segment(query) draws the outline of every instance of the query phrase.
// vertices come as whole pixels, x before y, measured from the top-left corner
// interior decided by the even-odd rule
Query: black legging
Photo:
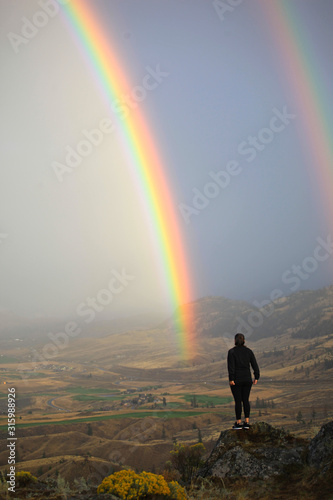
[[[241,420],[242,406],[243,405],[245,418],[249,418],[250,414],[250,408],[249,397],[252,386],[252,381],[247,382],[236,382],[236,384],[230,386],[235,402],[235,406],[236,420]]]

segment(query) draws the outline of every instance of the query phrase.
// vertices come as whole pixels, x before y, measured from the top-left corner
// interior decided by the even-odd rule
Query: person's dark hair
[[[239,333],[238,332],[235,336],[235,345],[238,346],[243,346],[245,342],[245,338],[243,334]]]

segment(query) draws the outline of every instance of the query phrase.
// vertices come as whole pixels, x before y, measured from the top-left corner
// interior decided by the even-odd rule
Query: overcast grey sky
[[[317,288],[332,284],[331,214],[327,213],[326,200],[316,166],[311,158],[309,140],[301,134],[304,117],[278,53],[263,3],[277,0],[216,1],[204,0],[89,0],[100,20],[100,29],[107,34],[132,88],[141,84],[149,71],[160,71],[163,76],[138,104],[150,124],[151,132],[166,169],[180,228],[184,239],[193,288],[193,300],[208,295],[220,295],[253,301],[268,299],[272,290],[280,289],[287,295],[300,289]],[[0,81],[2,101],[1,140],[2,150],[1,173],[0,262],[1,284],[0,307],[20,315],[73,316],[89,297],[95,298],[100,290],[113,288],[112,303],[105,294],[103,310],[111,316],[158,310],[169,314],[170,305],[159,272],[152,261],[152,242],[118,130],[119,116],[107,106],[86,60],[66,21],[56,0],[1,0],[0,11],[2,76]],[[296,39],[304,43],[303,58],[316,76],[326,116],[333,116],[331,89],[333,78],[333,3],[328,0],[293,0],[292,7]],[[88,130],[97,129],[105,119],[111,120],[115,129],[104,133],[103,140],[79,160],[73,155]],[[76,167],[59,182],[53,162],[65,163],[68,153]],[[332,141],[332,122],[325,125]]]

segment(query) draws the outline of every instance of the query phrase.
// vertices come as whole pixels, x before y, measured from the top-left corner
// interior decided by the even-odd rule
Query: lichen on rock
[[[309,445],[308,450],[307,461],[310,466],[319,469],[319,473],[324,473],[328,470],[332,463],[333,453],[333,421],[323,425],[318,433],[311,441]]]
[[[293,436],[281,429],[277,429],[264,422],[258,422],[252,426],[249,430],[239,431],[229,430],[221,432],[220,436],[210,456],[198,473],[198,477],[207,477],[211,476],[223,478],[228,477],[237,477],[266,479],[269,477],[281,474],[290,465],[301,465],[305,463],[305,459],[308,441]]]

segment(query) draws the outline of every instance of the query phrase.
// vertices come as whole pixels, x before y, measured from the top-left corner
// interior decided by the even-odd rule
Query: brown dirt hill
[[[333,438],[333,420],[324,425],[313,439],[300,439],[280,429],[275,428],[264,422],[258,422],[248,431],[222,431],[209,457],[192,482],[186,486],[190,500],[219,500],[223,499],[236,500],[244,499],[255,500],[332,500],[333,462],[332,446]],[[96,493],[96,487],[101,478],[118,469],[118,465],[107,461],[88,457],[75,457],[67,455],[60,459],[56,458],[20,463],[17,469],[33,471],[48,468],[40,476],[38,482],[18,489],[16,498],[26,498],[58,500],[66,498],[73,500],[103,500]],[[48,478],[51,473],[56,475],[57,480]],[[0,491],[0,499],[8,499]],[[84,478],[77,483],[78,478]]]
[[[216,439],[216,425],[222,425],[221,416],[209,414],[183,418],[171,418],[167,420],[149,417],[90,422],[92,435],[88,435],[88,425],[84,423],[61,425],[36,426],[20,429],[16,448],[19,459],[19,466],[21,470],[29,470],[33,461],[33,473],[43,467],[43,474],[49,474],[52,478],[57,470],[62,474],[64,460],[71,461],[65,457],[75,457],[75,460],[85,458],[90,461],[101,461],[114,466],[128,465],[139,470],[162,470],[166,461],[170,459],[170,452],[173,447],[173,440],[194,443],[198,441],[198,428],[206,428],[204,441],[208,452]],[[8,454],[6,447],[7,442],[5,438],[0,441],[1,452],[0,457],[0,470],[6,469]],[[49,471],[44,470],[45,466],[52,467]],[[70,479],[70,472],[63,477]]]
[[[181,324],[178,323],[178,318],[183,317],[188,318],[189,324],[193,324],[193,333],[196,338],[203,337],[219,337],[223,336],[232,338],[237,330],[238,324],[237,318],[243,314],[248,314],[256,309],[253,305],[246,301],[234,300],[223,297],[217,297],[213,296],[203,298],[180,307],[175,313],[174,317],[170,318],[161,325],[166,328],[169,333],[175,330],[177,331],[181,329]]]
[[[45,480],[50,477],[56,478],[58,476],[64,478],[69,484],[73,484],[75,479],[84,478],[98,484],[105,477],[113,471],[121,470],[122,467],[115,463],[94,457],[69,455],[65,455],[61,457],[55,457],[25,461],[16,465],[16,471],[29,471],[41,480]]]
[[[333,286],[315,290],[300,291],[267,304],[268,301],[262,301],[264,308],[257,307],[249,302],[228,299],[223,297],[207,297],[180,307],[175,317],[185,316],[194,319],[194,329],[196,338],[201,337],[221,337],[232,338],[237,330],[256,340],[267,337],[280,335],[286,333],[292,333],[294,337],[305,338],[312,338],[318,335],[325,335],[333,332]],[[167,326],[168,330],[179,330],[180,326],[172,317],[162,325]]]

